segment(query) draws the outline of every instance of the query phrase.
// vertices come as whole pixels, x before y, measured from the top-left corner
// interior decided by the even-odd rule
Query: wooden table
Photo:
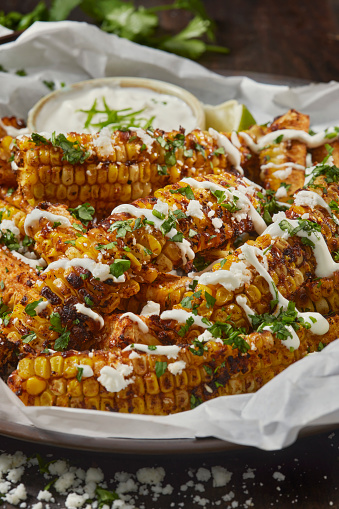
[[[174,487],[172,496],[163,495],[156,501],[152,501],[150,496],[139,499],[139,503],[143,502],[146,509],[159,508],[184,508],[202,507],[194,497],[198,495],[209,500],[205,507],[230,507],[232,502],[237,501],[240,507],[253,507],[264,509],[272,507],[310,509],[339,508],[339,432],[328,432],[298,440],[295,444],[284,450],[276,452],[264,452],[253,448],[235,449],[223,453],[163,456],[132,456],[63,450],[43,445],[30,444],[0,436],[0,449],[10,453],[20,449],[29,456],[38,451],[42,456],[52,453],[54,458],[66,457],[72,464],[87,468],[94,465],[102,467],[107,480],[113,477],[114,473],[122,470],[135,474],[138,469],[145,466],[163,466],[167,472],[165,481]],[[217,23],[218,31],[217,42],[229,47],[232,52],[228,55],[208,54],[200,60],[203,65],[224,75],[245,74],[267,82],[288,82],[339,80],[339,0],[311,0],[305,1],[283,0],[204,0],[207,10]],[[190,480],[189,469],[194,472],[202,466],[209,468],[219,465],[224,467],[233,474],[230,483],[222,488],[213,488],[211,481],[204,483],[205,491],[199,492],[190,487],[186,492],[179,488]],[[38,490],[46,484],[39,473],[32,470],[25,478],[30,497],[28,503],[33,504]],[[2,0],[1,6],[4,10],[19,8],[27,11],[38,2],[16,0]],[[163,14],[162,21],[166,27],[180,26],[185,20],[182,14]],[[147,6],[162,3],[155,0],[139,2]],[[228,501],[221,498],[230,492],[234,491],[234,498]],[[72,15],[72,19],[84,19],[83,14],[77,11]],[[65,497],[60,496],[56,498],[63,508]],[[276,472],[282,473],[286,478],[281,482]],[[248,468],[253,469],[253,475],[246,476]],[[222,504],[215,505],[220,499]]]

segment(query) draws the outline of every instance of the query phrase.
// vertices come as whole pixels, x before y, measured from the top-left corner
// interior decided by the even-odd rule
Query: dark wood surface
[[[53,447],[31,444],[0,436],[0,449],[9,453],[20,450],[29,456],[38,451],[42,456],[53,454],[53,458],[67,458],[71,463],[82,467],[99,466],[103,469],[107,482],[118,470],[135,474],[138,469],[145,466],[163,466],[166,471],[165,483],[171,484],[174,488],[172,496],[161,496],[156,502],[149,496],[138,498],[146,509],[187,508],[202,507],[194,497],[198,495],[209,500],[205,507],[230,507],[232,502],[237,501],[240,507],[250,507],[245,501],[251,501],[253,507],[264,509],[272,507],[310,509],[339,508],[339,432],[328,432],[298,440],[295,444],[281,451],[269,452],[248,448],[218,453],[175,456],[123,456],[114,454],[90,453],[60,449]],[[339,80],[339,0],[206,0],[205,4],[209,13],[217,22],[217,43],[230,47],[230,55],[208,54],[199,61],[207,67],[222,74],[245,74],[272,82],[287,77],[291,80],[324,81]],[[233,474],[230,484],[222,488],[213,488],[211,481],[204,483],[205,492],[201,493],[189,488],[186,492],[180,490],[180,486],[190,480],[189,470],[195,471],[202,466],[209,468],[221,465]],[[40,473],[32,468],[24,477],[29,493],[29,508],[36,500],[36,493],[46,484]],[[38,2],[19,0],[1,0],[0,9],[19,9],[27,11]],[[179,27],[187,18],[181,14],[163,14],[162,23],[167,27]],[[243,475],[249,468],[253,469],[254,477],[244,480]],[[228,502],[221,498],[232,490],[235,498]],[[285,477],[284,481],[279,481],[273,476],[274,472],[281,472]],[[155,0],[139,2],[147,6],[162,3]],[[83,20],[84,16],[77,10],[71,18]],[[64,507],[65,497],[58,496],[59,507]],[[220,499],[222,504],[215,505]],[[13,507],[8,504],[2,507]]]

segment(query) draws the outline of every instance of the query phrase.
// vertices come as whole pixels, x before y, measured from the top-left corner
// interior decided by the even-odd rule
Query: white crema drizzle
[[[57,222],[62,227],[66,227],[71,226],[69,219],[63,216],[54,214],[47,211],[38,209],[35,209],[27,215],[24,222],[24,228],[26,235],[30,235],[30,228],[34,229],[38,227],[40,219],[43,218],[53,223]]]
[[[241,175],[245,174],[241,166],[241,154],[237,147],[224,135],[212,128],[209,128],[209,134],[215,139],[217,143],[219,148],[223,148],[230,162]]]
[[[243,256],[246,261],[255,268],[258,273],[266,280],[269,285],[272,296],[278,300],[275,314],[279,313],[281,309],[285,311],[288,307],[289,301],[279,292],[274,284],[273,280],[264,265],[264,263],[267,267],[267,259],[263,252],[256,247],[246,244],[240,248]],[[297,316],[304,319],[304,321],[310,324],[310,329],[314,334],[321,335],[325,334],[329,329],[328,321],[319,313],[315,312],[297,312]],[[299,347],[300,343],[299,339],[293,328],[291,326],[292,339],[291,337],[281,342],[288,348],[292,347],[295,349]],[[245,297],[239,296],[236,299],[237,303],[242,307],[247,315],[251,314],[253,315],[256,313],[250,309],[244,301]],[[275,232],[274,228],[268,227],[265,233],[269,234],[273,237],[275,236]],[[259,262],[258,257],[259,254],[262,258],[262,262]],[[269,325],[263,329],[266,330],[270,330]],[[280,232],[284,233],[280,228],[277,224]],[[294,222],[298,224],[298,220]],[[270,226],[277,226],[274,224]],[[294,332],[292,334],[292,328]]]
[[[241,210],[233,214],[237,220],[237,214],[245,210],[250,217],[253,223],[255,229],[257,233],[262,234],[266,227],[266,223],[261,216],[256,210],[249,199],[241,189],[237,189],[233,187],[229,187],[227,188],[209,181],[204,181],[200,182],[190,177],[188,177],[181,180],[181,182],[186,183],[193,189],[205,189],[214,192],[218,190],[223,191],[228,199],[231,200],[236,196],[238,200],[236,204]],[[247,189],[245,186],[240,186],[240,188]]]
[[[168,204],[158,199],[157,203],[153,209],[149,209],[139,208],[131,204],[123,204],[118,206],[112,210],[111,214],[127,213],[134,217],[139,218],[143,216],[149,221],[153,222],[155,228],[160,230],[160,228],[164,220],[165,219],[160,219],[153,214],[153,210],[156,210],[163,214],[168,215],[169,209]],[[186,264],[188,260],[194,260],[195,254],[191,247],[190,243],[185,239],[181,242],[174,242],[181,251],[182,259],[183,263]],[[169,238],[174,237],[178,233],[176,229],[172,228],[165,236]]]
[[[284,129],[271,132],[261,137],[256,143],[248,133],[240,132],[237,134],[242,138],[246,145],[252,152],[258,153],[265,147],[275,141],[278,137],[282,136],[281,141],[289,141],[287,140],[299,141],[305,144],[309,148],[317,148],[330,140],[332,142],[338,138],[338,133],[333,126],[325,131],[322,131],[314,135],[311,135],[303,130]],[[328,135],[331,135],[329,139]]]

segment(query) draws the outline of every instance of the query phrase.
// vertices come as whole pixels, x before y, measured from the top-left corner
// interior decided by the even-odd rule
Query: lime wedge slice
[[[229,132],[234,130],[235,131],[246,130],[256,122],[252,115],[245,105],[239,103],[235,100],[231,100],[215,106],[208,105],[204,105],[206,120],[206,128],[212,127],[218,131]]]

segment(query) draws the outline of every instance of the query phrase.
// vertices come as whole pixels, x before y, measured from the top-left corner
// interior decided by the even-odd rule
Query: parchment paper
[[[0,46],[0,64],[10,72],[0,74],[0,115],[15,115],[26,118],[29,110],[41,97],[49,92],[42,80],[70,83],[86,79],[108,76],[137,76],[165,80],[186,88],[205,103],[217,104],[230,99],[236,99],[246,104],[258,122],[266,122],[290,108],[294,108],[311,115],[312,128],[317,129],[339,124],[339,84],[335,82],[293,88],[257,83],[245,77],[222,77],[186,59],[132,43],[101,31],[96,27],[82,23],[67,21],[56,23],[37,23],[22,34],[17,41]],[[86,410],[40,407],[26,408],[2,381],[0,390],[0,419],[7,421],[85,436],[158,439],[187,438],[213,436],[235,443],[254,446],[269,450],[281,448],[292,443],[301,429],[306,426],[339,423],[339,339],[319,353],[312,354],[288,368],[255,394],[223,397],[205,403],[193,410],[179,414],[161,417],[116,414]],[[23,77],[14,74],[18,69],[25,69],[27,76]]]

